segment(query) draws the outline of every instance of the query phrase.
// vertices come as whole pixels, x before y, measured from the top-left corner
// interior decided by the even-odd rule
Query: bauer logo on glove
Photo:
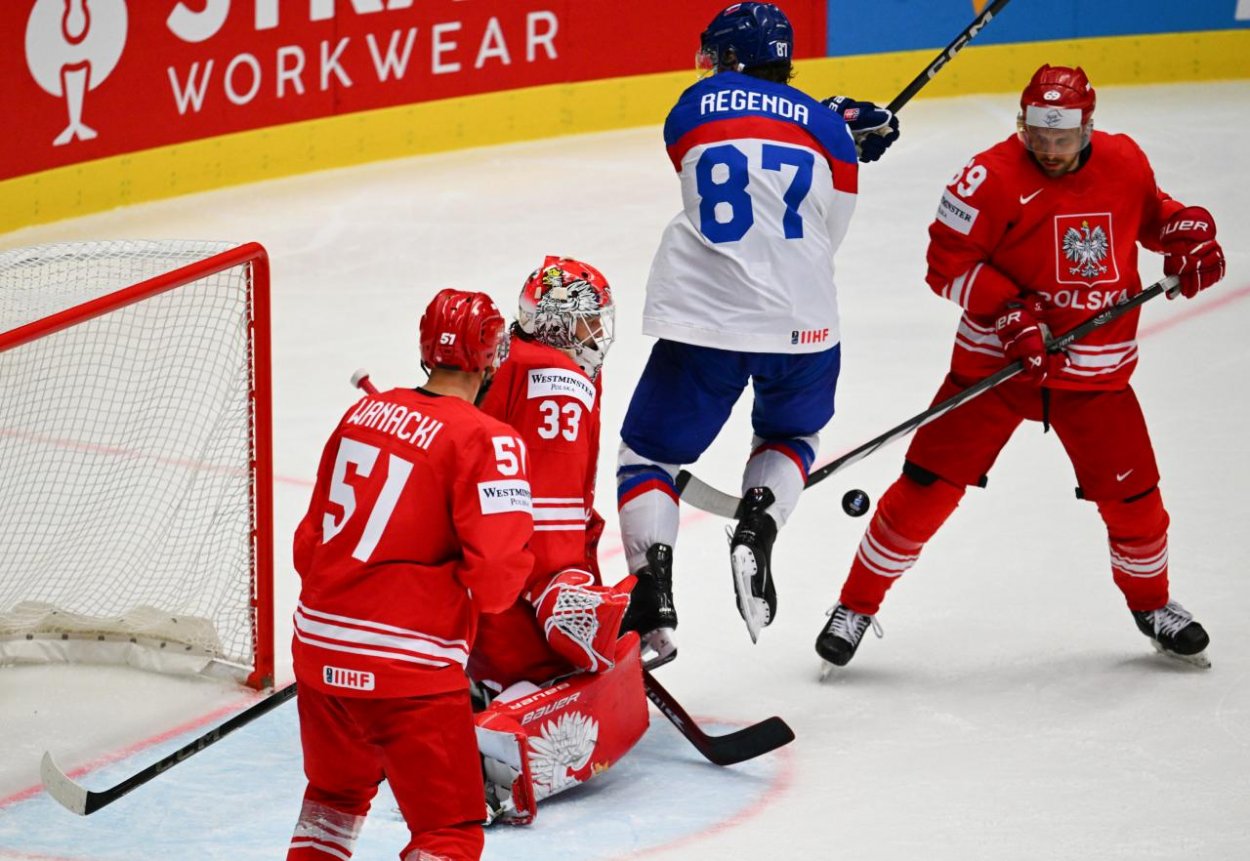
[[[1226,266],[1223,251],[1216,239],[1216,226],[1211,213],[1203,207],[1185,207],[1174,214],[1162,228],[1160,234],[1160,246],[1164,256],[1164,275],[1179,275],[1181,293],[1188,299],[1219,281],[1225,276]]]

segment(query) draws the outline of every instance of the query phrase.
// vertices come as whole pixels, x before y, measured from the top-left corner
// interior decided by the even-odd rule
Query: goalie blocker
[[[534,821],[537,802],[580,784],[615,764],[639,741],[649,724],[637,634],[630,633],[617,640],[611,668],[596,674],[577,674],[540,689],[527,681],[514,684],[474,717],[486,786],[487,821],[523,825]]]

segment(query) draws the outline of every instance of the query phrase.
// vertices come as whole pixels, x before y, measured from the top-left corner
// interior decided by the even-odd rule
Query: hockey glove
[[[589,672],[600,672],[612,668],[617,636],[635,579],[631,575],[612,588],[595,585],[593,575],[581,569],[569,568],[557,573],[533,603],[537,619],[552,649],[579,669]]]
[[[835,96],[821,102],[842,116],[852,134],[860,161],[865,163],[878,160],[886,150],[900,135],[898,118],[890,111],[868,101],[858,101],[842,96]]]
[[[1174,214],[1161,230],[1160,241],[1164,255],[1164,275],[1179,275],[1181,293],[1188,299],[1219,281],[1225,276],[1226,266],[1223,252],[1216,239],[1216,225],[1209,211],[1201,207],[1187,207]]]
[[[1046,305],[1042,299],[1034,297],[1009,300],[1001,309],[995,321],[995,329],[1007,359],[1023,361],[1023,373],[1030,382],[1041,385],[1049,375],[1059,372],[1067,363],[1066,354],[1062,352],[1051,354],[1047,352],[1046,343],[1048,334],[1044,321]]]

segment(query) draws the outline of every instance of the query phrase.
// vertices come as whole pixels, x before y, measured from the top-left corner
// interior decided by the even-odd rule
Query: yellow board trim
[[[678,93],[693,81],[693,73],[684,71],[505,91],[344,115],[231,134],[71,165],[0,182],[0,232],[141,202],[307,172],[393,158],[569,134],[660,124]],[[1082,65],[1098,86],[1250,78],[1250,30],[1227,30],[968,47],[917,96],[924,98],[1018,90],[1040,63]],[[935,57],[935,50],[801,60],[795,85],[819,98],[841,92],[886,103]]]

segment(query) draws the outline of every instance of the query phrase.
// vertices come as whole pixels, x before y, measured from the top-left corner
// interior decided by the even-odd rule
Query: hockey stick
[[[994,0],[941,52],[934,59],[926,69],[922,72],[890,102],[886,109],[892,112],[896,112],[909,101],[951,60],[1005,7],[1010,0]]]
[[[948,399],[911,418],[809,474],[804,488],[808,488],[924,425],[1021,372],[1024,364],[1017,360]],[[1179,278],[1170,275],[1139,293],[1088,319],[1064,334],[1048,341],[1048,352],[1059,352],[1090,333],[1164,293],[1174,297],[1179,289]],[[739,498],[712,487],[684,469],[678,473],[676,484],[681,498],[697,508],[728,518],[735,518]]]
[[[648,671],[643,670],[644,685],[647,696],[657,708],[707,760],[718,766],[727,766],[746,761],[770,752],[793,741],[795,736],[790,727],[779,717],[774,716],[725,735],[711,736],[702,731],[680,704]]]
[[[44,752],[41,764],[41,776],[45,790],[62,806],[74,813],[85,816],[108,805],[171,768],[215,743],[232,732],[271,711],[296,695],[296,684],[292,684],[268,696],[169,755],[106,790],[92,791],[75,782],[57,765],[50,752]]]

